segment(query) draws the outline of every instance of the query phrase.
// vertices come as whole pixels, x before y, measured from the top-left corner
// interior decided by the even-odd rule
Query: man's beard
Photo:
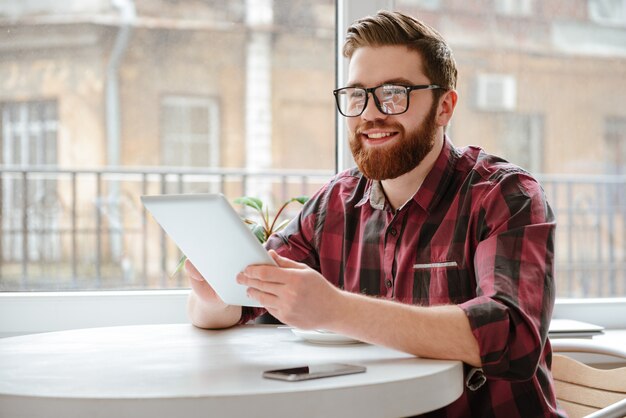
[[[403,126],[397,123],[387,124],[377,121],[364,123],[358,126],[350,136],[349,142],[352,153],[359,170],[369,179],[378,180],[394,179],[410,171],[419,165],[434,146],[436,132],[438,127],[435,123],[437,107],[436,100],[422,124],[413,131],[406,133]],[[368,147],[364,146],[361,139],[361,133],[366,130],[376,128],[390,128],[398,132],[397,138],[386,144],[380,146]]]

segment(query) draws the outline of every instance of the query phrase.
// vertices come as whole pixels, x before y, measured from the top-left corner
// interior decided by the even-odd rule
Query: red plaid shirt
[[[554,302],[553,257],[555,220],[539,184],[526,172],[476,147],[457,149],[447,140],[433,168],[413,198],[395,212],[386,200],[379,182],[368,180],[356,169],[340,173],[313,196],[296,219],[282,232],[271,237],[267,244],[281,255],[308,264],[335,285],[346,290],[417,305],[458,304],[468,316],[473,333],[478,342],[486,383],[474,391],[467,388],[459,399],[447,407],[427,415],[435,417],[492,417],[515,418],[566,416],[557,406],[550,372],[551,350],[547,335]],[[244,307],[242,321],[247,321],[263,311]]]

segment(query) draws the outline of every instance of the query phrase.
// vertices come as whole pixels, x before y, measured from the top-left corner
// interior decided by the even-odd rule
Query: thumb
[[[280,256],[275,250],[269,250],[269,254],[279,267],[285,268],[302,269],[308,268],[305,264],[297,262],[285,257]]]

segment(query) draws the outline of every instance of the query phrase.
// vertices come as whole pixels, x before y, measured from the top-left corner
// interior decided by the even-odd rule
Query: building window
[[[607,119],[605,123],[605,140],[607,152],[607,162],[608,174],[613,174],[622,175],[626,174],[626,118],[620,117],[613,117]]]
[[[220,164],[219,123],[219,111],[217,100],[212,98],[181,96],[168,96],[163,99],[161,104],[162,164],[166,166],[197,167],[215,167]]]
[[[517,81],[514,75],[502,74],[479,74],[475,80],[475,88],[474,103],[476,108],[481,111],[512,111],[516,109],[517,95]]]
[[[0,103],[2,118],[2,130],[1,134],[2,144],[2,163],[6,165],[31,166],[50,165],[57,165],[57,106],[56,101],[30,101],[24,102]]]
[[[590,20],[601,24],[614,25],[626,25],[626,0],[589,0],[588,4],[588,8]]]
[[[32,176],[27,180],[17,171],[4,173],[2,177],[2,198],[1,213],[2,225],[1,256],[4,261],[43,260],[55,260],[59,258],[60,251],[58,229],[60,206],[57,191],[57,181],[46,177],[45,172],[38,176]],[[53,167],[57,165],[57,101],[35,101],[0,103],[1,125],[0,137],[2,156],[2,165],[16,170],[31,169],[35,167]]]
[[[533,9],[533,0],[495,0],[495,7],[496,13],[503,15],[510,16],[528,16],[532,15]]]
[[[502,139],[502,156],[511,162],[523,168],[532,173],[540,173],[544,172],[543,161],[543,116],[534,114],[529,115],[525,114],[508,114],[500,116],[500,135]]]

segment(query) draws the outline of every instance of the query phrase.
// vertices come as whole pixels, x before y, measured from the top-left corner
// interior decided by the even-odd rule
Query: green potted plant
[[[281,223],[277,224],[281,215],[287,206],[293,202],[297,202],[303,205],[308,201],[308,197],[303,196],[292,198],[282,204],[273,218],[270,217],[268,206],[261,200],[257,198],[244,196],[234,200],[234,203],[246,206],[255,210],[261,218],[260,222],[246,218],[242,219],[250,228],[254,234],[261,243],[265,243],[272,234],[280,231],[289,223],[291,219],[284,219]]]

